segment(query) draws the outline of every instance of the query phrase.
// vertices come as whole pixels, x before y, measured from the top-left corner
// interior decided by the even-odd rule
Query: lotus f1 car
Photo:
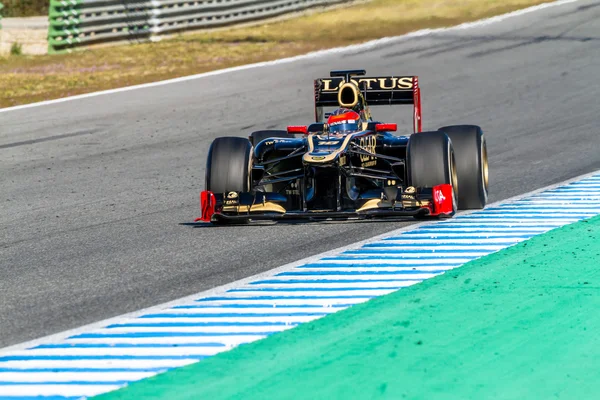
[[[420,90],[417,76],[365,77],[365,70],[331,71],[330,77],[314,80],[315,122],[305,126],[288,126],[286,131],[277,130],[253,132],[248,138],[222,137],[215,139],[209,149],[206,170],[206,190],[200,194],[201,216],[197,221],[217,223],[244,222],[251,220],[367,218],[403,216],[426,217],[451,217],[459,209],[479,209],[485,207],[488,196],[488,165],[486,143],[481,128],[473,125],[446,126],[436,131],[422,132]],[[397,124],[378,122],[372,118],[369,105],[414,105],[413,134],[395,135]],[[324,113],[324,107],[335,107],[332,112]]]

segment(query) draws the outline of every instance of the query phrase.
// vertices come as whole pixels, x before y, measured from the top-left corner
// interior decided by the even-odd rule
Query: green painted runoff
[[[600,216],[552,231],[419,284],[254,343],[245,345],[190,366],[171,371],[131,385],[118,391],[95,397],[94,400],[155,399],[175,400],[200,399],[552,399],[598,399],[600,387]]]

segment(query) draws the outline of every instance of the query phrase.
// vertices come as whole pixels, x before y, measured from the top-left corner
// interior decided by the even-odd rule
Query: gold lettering
[[[368,90],[372,89],[371,84],[371,82],[377,82],[377,79],[375,78],[363,78],[359,80],[359,83],[366,82],[367,90]]]
[[[378,78],[380,87],[383,90],[390,90],[396,88],[396,82],[398,78],[394,77],[390,78]],[[391,79],[391,84],[390,86],[386,86],[385,84],[388,79]]]
[[[322,81],[324,86],[322,91],[337,91],[338,89],[338,87],[332,88],[330,86],[333,81],[334,80],[328,79],[323,79]]]
[[[398,80],[398,86],[397,84],[398,89],[412,89],[414,85],[413,84],[413,78],[411,77],[403,77]]]
[[[371,135],[367,137],[361,137],[359,140],[359,145],[366,151],[375,155],[376,151],[376,137]],[[375,159],[375,157],[370,155],[360,154],[360,160],[364,163]]]
[[[375,160],[371,161],[365,162],[361,165],[365,168],[375,166],[377,163],[377,161]]]

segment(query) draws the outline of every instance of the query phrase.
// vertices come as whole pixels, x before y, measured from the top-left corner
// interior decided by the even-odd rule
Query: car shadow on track
[[[411,218],[399,217],[400,218],[362,219],[330,220],[291,220],[269,221],[253,221],[249,223],[239,223],[223,224],[219,225],[205,222],[182,222],[178,225],[196,228],[236,228],[247,227],[251,228],[258,227],[268,227],[276,225],[305,225],[309,224],[328,225],[348,224],[381,223],[401,222],[408,223],[422,222]]]

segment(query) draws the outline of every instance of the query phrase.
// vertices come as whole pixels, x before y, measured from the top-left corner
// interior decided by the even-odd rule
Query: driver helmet
[[[328,118],[327,123],[329,128],[329,132],[335,134],[339,134],[352,132],[356,132],[360,130],[361,117],[358,113],[349,109],[344,108],[340,108],[332,112]]]

